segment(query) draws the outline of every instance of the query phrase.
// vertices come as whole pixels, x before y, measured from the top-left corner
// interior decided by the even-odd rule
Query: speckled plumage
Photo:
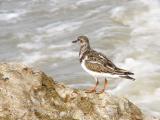
[[[73,43],[78,42],[80,43],[80,47],[79,56],[80,62],[83,69],[94,77],[95,77],[98,82],[98,77],[105,77],[105,81],[107,77],[120,78],[124,78],[134,80],[136,80],[128,75],[133,75],[133,73],[123,69],[119,68],[110,60],[103,54],[94,50],[90,47],[89,39],[85,36],[79,36],[77,40],[73,41]]]

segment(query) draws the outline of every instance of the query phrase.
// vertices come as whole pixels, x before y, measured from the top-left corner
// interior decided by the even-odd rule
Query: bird
[[[86,90],[85,92],[87,93],[91,93],[95,92],[99,94],[103,93],[107,88],[108,86],[108,78],[122,78],[129,79],[134,81],[136,79],[130,76],[135,74],[124,69],[122,69],[118,67],[108,58],[103,54],[101,52],[97,52],[97,51],[91,48],[89,40],[87,36],[77,36],[79,37],[75,40],[71,42],[74,43],[79,43],[80,47],[79,54],[79,60],[81,65],[84,70],[92,76],[93,76],[96,81],[96,85],[91,88]],[[97,87],[99,84],[99,78],[104,78],[104,88],[98,91],[97,92]]]

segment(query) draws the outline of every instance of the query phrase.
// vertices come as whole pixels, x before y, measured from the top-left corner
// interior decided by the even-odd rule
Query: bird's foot
[[[105,89],[101,89],[100,91],[96,92],[96,94],[100,94],[104,93]]]

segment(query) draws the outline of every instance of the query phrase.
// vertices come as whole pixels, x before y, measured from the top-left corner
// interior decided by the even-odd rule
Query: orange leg
[[[98,92],[96,93],[99,94],[103,93],[108,86],[108,82],[106,78],[105,77],[105,81],[104,88],[102,89]]]
[[[89,89],[84,92],[89,93],[96,92],[96,89],[99,83],[98,79],[96,79],[96,85],[90,89]]]

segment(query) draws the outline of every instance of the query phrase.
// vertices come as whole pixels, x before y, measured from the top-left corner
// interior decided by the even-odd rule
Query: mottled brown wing
[[[104,55],[101,53],[97,52],[93,50],[89,51],[88,51],[87,55],[86,53],[87,57],[86,63],[85,63],[87,68],[93,71],[101,72],[105,73],[109,73],[119,75],[133,75],[134,73],[128,71],[117,67]]]
[[[111,74],[115,71],[109,67],[102,66],[104,65],[96,62],[95,62],[87,60],[85,62],[86,67],[90,70],[97,72],[106,73],[111,73]]]
[[[89,60],[91,60],[99,62],[101,64],[103,64],[103,66],[108,68],[109,67],[112,69],[116,69],[116,67],[106,56],[101,53],[97,52],[93,50],[91,51],[90,51],[88,55],[87,55]]]

